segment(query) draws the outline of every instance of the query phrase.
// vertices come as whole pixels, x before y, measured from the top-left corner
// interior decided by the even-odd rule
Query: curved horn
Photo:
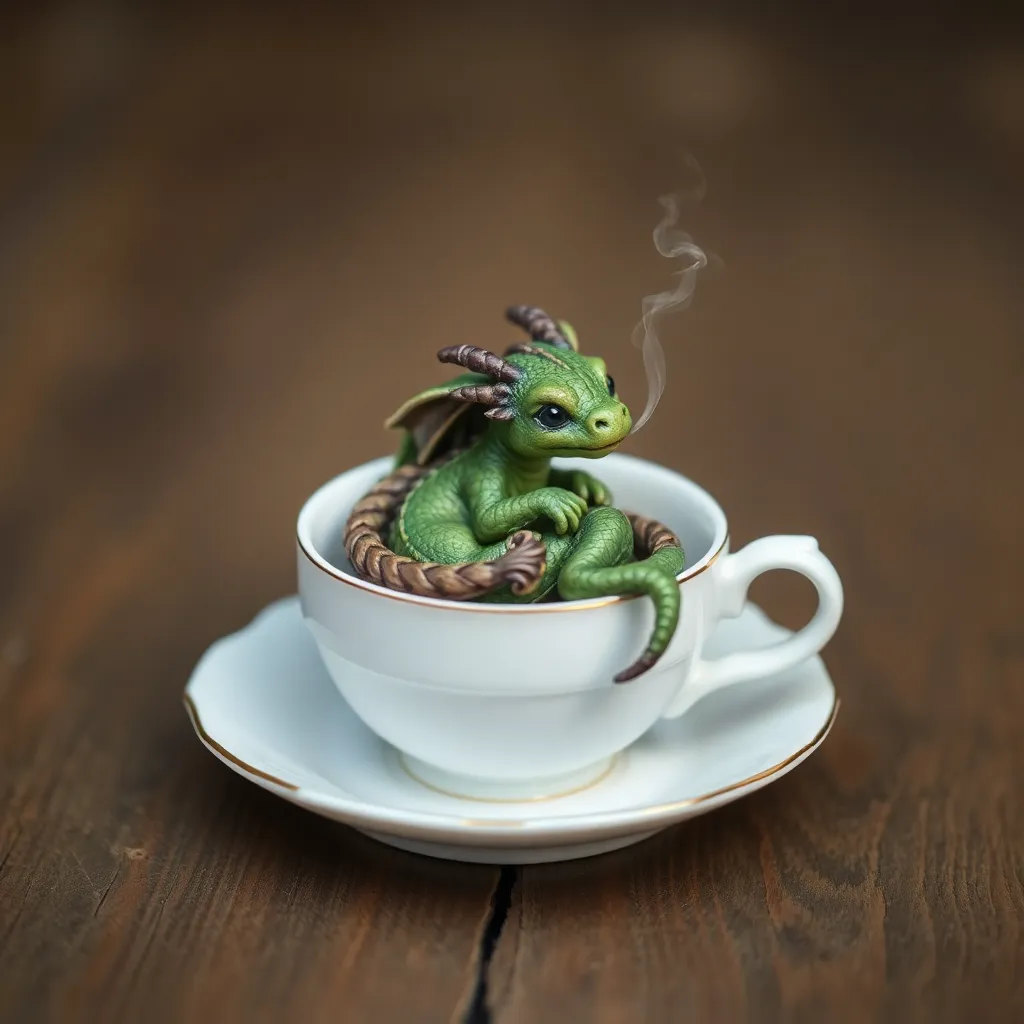
[[[507,401],[511,393],[509,386],[504,384],[495,384],[493,385],[469,385],[456,388],[449,392],[448,396],[454,400],[481,404],[491,406],[501,405]]]
[[[464,345],[446,347],[438,352],[438,358],[441,362],[458,364],[474,372],[482,373],[501,383],[512,384],[521,379],[522,371],[502,358],[486,350],[474,346]]]
[[[506,312],[506,318],[512,323],[522,328],[528,332],[533,340],[545,342],[559,348],[572,350],[573,346],[565,334],[552,318],[540,308],[521,305],[510,307]]]

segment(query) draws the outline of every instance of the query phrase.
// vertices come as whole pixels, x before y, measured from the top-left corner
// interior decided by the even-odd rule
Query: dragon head
[[[502,358],[476,346],[451,346],[438,352],[440,361],[458,364],[489,379],[489,384],[459,386],[448,393],[451,399],[487,406],[485,414],[504,434],[508,445],[522,456],[598,458],[614,450],[629,433],[632,423],[629,411],[617,395],[614,383],[602,358],[580,354],[574,330],[565,322],[557,323],[537,308],[518,306],[507,310],[507,319],[527,329],[531,341],[512,345]]]
[[[567,322],[556,322],[537,307],[515,306],[506,311],[507,319],[527,331],[530,340],[512,344],[502,356],[472,345],[449,346],[437,353],[440,361],[461,366],[467,372],[445,385],[433,388],[408,401],[389,418],[386,426],[406,429],[411,442],[411,453],[403,456],[423,464],[454,443],[464,443],[485,427],[501,433],[511,449],[526,457],[600,457],[615,449],[633,426],[629,411],[618,395],[602,358],[581,355],[575,332]]]

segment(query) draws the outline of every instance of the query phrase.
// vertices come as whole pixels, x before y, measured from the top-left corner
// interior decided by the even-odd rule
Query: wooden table
[[[954,21],[773,13],[772,19],[631,3],[617,15],[541,6],[385,9],[375,16],[302,7],[91,5],[10,10],[0,38],[0,1018],[6,1022],[235,1021],[947,1021],[1024,1019],[1024,704],[1021,271],[1024,58],[1014,26],[974,14]],[[699,479],[729,510],[735,546],[768,532],[813,533],[845,579],[848,610],[825,656],[843,701],[832,736],[809,762],[758,795],[617,854],[561,865],[495,870],[406,856],[283,803],[225,769],[196,741],[181,704],[182,685],[203,649],[294,587],[293,520],[304,497],[332,474],[394,448],[381,423],[399,400],[438,380],[434,352],[444,344],[497,337],[507,303],[536,302],[573,320],[588,346],[605,354],[629,403],[643,407],[644,371],[629,339],[643,296],[671,286],[673,268],[650,244],[661,192],[689,186],[673,150],[680,143],[697,156],[709,184],[703,202],[685,207],[684,226],[719,262],[700,280],[694,306],[663,321],[669,376],[664,401],[630,449]],[[813,608],[807,584],[774,573],[752,595],[782,624],[797,627]]]

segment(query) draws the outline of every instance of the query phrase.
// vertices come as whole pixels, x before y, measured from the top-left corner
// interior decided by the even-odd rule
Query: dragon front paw
[[[575,533],[583,517],[587,511],[587,501],[571,490],[555,487],[541,489],[531,494],[533,507],[536,514],[546,516],[553,522],[557,534],[563,535],[568,532]]]
[[[578,470],[571,473],[569,489],[575,494],[592,506],[604,506],[609,504],[611,500],[611,494],[602,482],[587,472]]]

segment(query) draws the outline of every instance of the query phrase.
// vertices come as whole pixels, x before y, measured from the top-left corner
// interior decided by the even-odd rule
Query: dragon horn
[[[502,358],[482,348],[464,344],[444,348],[438,352],[438,358],[441,362],[458,364],[474,372],[481,373],[503,384],[513,384],[521,378],[522,371]]]
[[[489,406],[499,406],[506,403],[511,393],[508,385],[502,384],[494,384],[492,385],[469,385],[456,388],[448,393],[448,397],[458,401],[477,403]]]
[[[506,313],[506,319],[527,331],[533,340],[547,343],[561,349],[572,350],[573,346],[566,334],[550,316],[540,308],[521,305],[509,307]]]

